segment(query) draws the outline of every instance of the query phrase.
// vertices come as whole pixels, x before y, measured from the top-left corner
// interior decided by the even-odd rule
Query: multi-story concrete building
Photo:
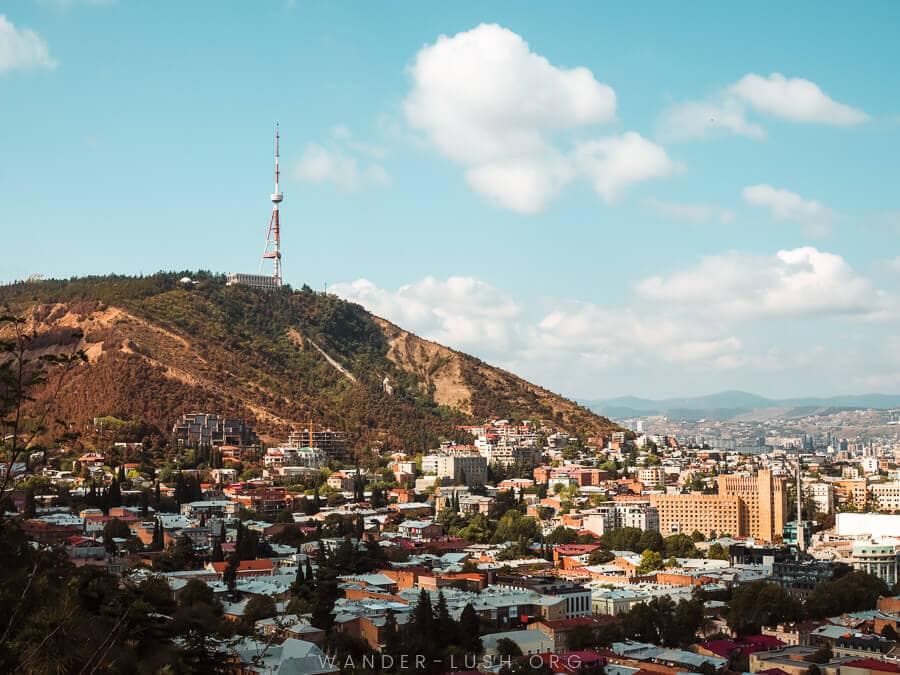
[[[590,531],[599,536],[610,530],[623,527],[631,527],[643,530],[659,530],[659,514],[656,508],[652,506],[649,501],[609,502],[598,506],[588,511],[582,511],[582,528]]]
[[[650,495],[650,503],[658,510],[660,531],[665,537],[674,533],[689,534],[696,530],[708,537],[715,535],[745,536],[741,529],[741,502],[739,497],[733,496],[705,495],[696,493],[682,495]]]
[[[817,482],[809,485],[807,489],[810,496],[815,505],[817,511],[826,514],[831,514],[834,510],[834,489],[831,484],[822,482]]]
[[[856,478],[852,479],[845,479],[834,481],[833,485],[835,501],[839,504],[849,504],[861,511],[866,509],[868,498],[867,481],[863,478]]]
[[[853,544],[851,556],[851,564],[856,570],[866,572],[882,579],[889,587],[898,582],[898,566],[900,562],[896,545],[894,544],[867,542]]]
[[[694,493],[683,495],[650,495],[651,505],[659,509],[660,531],[665,535],[677,532],[690,533],[697,530],[707,536],[728,534],[738,537],[752,536],[762,541],[771,541],[782,534],[787,507],[787,496],[784,479],[774,477],[771,471],[763,469],[756,476],[733,475],[719,475],[718,480],[718,495],[702,495]]]
[[[463,484],[470,486],[484,485],[487,479],[487,459],[479,455],[454,454],[452,455],[442,455],[438,457],[436,473],[438,477],[451,479],[454,484]]]
[[[761,469],[756,476],[728,475],[718,475],[719,496],[738,496],[741,500],[741,532],[765,541],[773,541],[775,537],[783,532],[787,507],[786,479],[774,477],[771,470]]]
[[[649,489],[665,483],[665,472],[662,466],[657,465],[639,468],[636,473],[637,480]]]
[[[209,447],[227,445],[242,447],[256,445],[258,441],[256,434],[241,419],[228,419],[221,415],[206,413],[190,413],[182,416],[181,420],[175,423],[172,431],[175,441],[180,445],[190,447]]]
[[[875,483],[870,486],[870,492],[873,503],[877,510],[882,511],[896,511],[900,510],[900,482],[888,482],[884,483]]]

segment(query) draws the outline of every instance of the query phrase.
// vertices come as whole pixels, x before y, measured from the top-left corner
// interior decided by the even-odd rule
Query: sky
[[[560,393],[584,400],[622,396],[688,396],[735,388],[775,397],[900,391],[900,46],[896,39],[900,4],[663,2],[473,3],[115,0],[4,0],[0,5],[0,284],[38,273],[51,277],[172,270],[257,271],[269,220],[275,121],[281,128],[282,238],[285,281],[339,294],[420,335],[471,353]]]

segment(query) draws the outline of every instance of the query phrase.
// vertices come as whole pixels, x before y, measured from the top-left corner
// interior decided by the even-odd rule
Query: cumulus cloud
[[[440,38],[420,50],[410,68],[412,87],[402,106],[409,126],[423,133],[427,141],[446,157],[464,167],[466,179],[471,188],[499,206],[527,214],[539,212],[553,200],[567,183],[582,175],[592,181],[603,199],[609,201],[628,185],[638,181],[671,174],[671,163],[663,149],[633,133],[586,142],[574,149],[561,145],[560,136],[615,120],[616,94],[610,86],[597,80],[591,71],[584,67],[564,68],[554,66],[544,57],[532,51],[521,36],[496,24],[482,24],[471,30]],[[609,174],[612,162],[629,173],[624,179],[614,180]],[[632,165],[621,154],[629,149],[641,154]]]
[[[705,100],[677,102],[664,110],[657,123],[657,134],[663,141],[674,142],[708,138],[729,134],[764,140],[767,133],[759,123],[748,120],[747,116],[750,111],[798,123],[811,123],[835,126],[852,126],[868,121],[870,117],[863,111],[832,99],[815,83],[802,78],[788,78],[776,72],[766,77],[751,72],[738,81],[716,92]]]
[[[836,218],[835,212],[815,200],[808,200],[795,193],[788,190],[775,188],[767,184],[758,184],[745,187],[742,191],[742,198],[750,205],[768,208],[774,220],[795,222],[805,226],[809,235],[814,236],[822,236],[828,233],[829,226]]]
[[[29,28],[18,28],[4,16],[0,13],[0,75],[7,72],[20,69],[41,68],[55,68],[57,63],[50,55],[48,47],[39,34]]]
[[[665,201],[652,198],[645,201],[646,207],[654,213],[664,218],[694,225],[702,225],[717,222],[721,224],[732,224],[735,220],[735,214],[730,210],[710,205],[699,203],[682,203]]]
[[[875,318],[893,302],[885,293],[876,289],[868,279],[858,274],[841,256],[809,247],[778,251],[773,257],[735,253],[703,257],[695,267],[667,276],[654,276],[637,283],[634,290],[643,298],[695,308],[731,319],[742,320],[763,317],[787,317],[853,315]]]
[[[450,347],[458,348],[552,388],[576,387],[597,393],[598,384],[613,376],[641,375],[651,380],[664,368],[673,378],[688,372],[749,374],[774,370],[819,368],[827,348],[807,339],[788,340],[781,337],[812,328],[815,336],[844,334],[850,322],[866,321],[872,330],[891,331],[897,317],[897,300],[853,269],[842,257],[807,246],[766,255],[729,253],[701,258],[695,265],[668,275],[647,277],[633,286],[633,294],[612,305],[561,298],[522,299],[476,278],[457,275],[442,280],[431,276],[393,290],[364,279],[332,286],[327,290],[361,305],[406,329]],[[842,367],[849,372],[877,372],[887,361],[875,368],[848,358]],[[821,321],[831,321],[823,334]]]
[[[764,139],[767,133],[759,124],[748,121],[745,108],[739,101],[717,96],[715,100],[705,101],[687,101],[673,104],[663,112],[657,123],[657,135],[665,142],[680,142],[726,135],[736,135],[754,139]]]
[[[455,348],[492,351],[509,348],[514,340],[522,310],[520,305],[509,295],[492,286],[472,277],[454,276],[441,280],[428,276],[420,281],[402,286],[395,291],[384,290],[365,278],[328,287],[329,292],[362,305],[374,313],[424,337]]]
[[[383,166],[377,163],[363,160],[362,155],[380,157],[377,146],[358,143],[353,140],[351,131],[345,125],[336,125],[331,132],[331,140],[328,147],[317,143],[309,143],[291,170],[290,175],[294,180],[321,184],[328,183],[333,184],[345,190],[351,191],[366,187],[386,187],[392,184],[392,178]]]
[[[576,165],[592,182],[595,190],[606,202],[613,202],[629,185],[649,179],[667,177],[678,171],[680,167],[668,157],[664,149],[633,132],[627,132],[620,136],[584,142],[577,145],[574,154]]]
[[[802,78],[787,78],[778,73],[773,73],[768,78],[751,73],[729,87],[729,92],[760,112],[792,121],[824,124],[838,126],[852,126],[868,121],[869,117],[865,112],[834,100],[824,93],[817,84]]]

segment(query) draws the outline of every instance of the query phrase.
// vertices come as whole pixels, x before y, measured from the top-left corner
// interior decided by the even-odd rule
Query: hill
[[[900,407],[900,395],[869,394],[826,397],[806,397],[783,399],[772,399],[741,391],[726,391],[704,396],[655,400],[629,396],[603,400],[586,402],[586,406],[599,413],[618,418],[654,415],[664,415],[680,419],[715,419],[720,420],[754,418],[761,415],[765,417],[795,417],[815,413],[822,414],[829,410],[852,409],[888,409]]]
[[[206,273],[164,273],[140,278],[114,276],[46,281],[0,287],[0,305],[27,319],[35,352],[82,348],[89,361],[74,372],[61,389],[55,416],[70,423],[85,424],[95,417],[108,415],[147,423],[165,433],[183,412],[212,411],[245,418],[265,439],[283,438],[290,428],[313,422],[347,431],[354,448],[378,441],[387,448],[420,451],[434,446],[440,439],[458,437],[455,425],[499,418],[542,420],[568,433],[584,435],[607,434],[619,427],[575,403],[470,356],[422,339],[365,311],[362,307],[307,288],[267,293],[240,286],[226,287],[223,277]],[[388,378],[394,394],[383,391],[383,378]],[[194,283],[179,282],[183,276],[192,276]]]

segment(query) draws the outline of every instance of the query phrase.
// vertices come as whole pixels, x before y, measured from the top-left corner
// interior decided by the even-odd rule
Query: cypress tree
[[[310,557],[311,556],[307,555],[305,565],[305,577],[308,584],[312,585],[314,582],[314,576]]]
[[[114,478],[111,483],[108,493],[108,504],[112,507],[118,507],[122,505],[122,498],[118,480]]]
[[[467,603],[460,615],[459,627],[460,645],[465,650],[470,653],[477,653],[481,651],[482,646],[480,636],[480,621],[471,603]]]
[[[439,639],[444,642],[450,644],[457,644],[457,625],[450,615],[443,592],[439,590],[438,600],[435,606],[435,621],[436,633]]]
[[[224,562],[224,553],[219,539],[217,538],[214,544],[213,549],[211,556],[211,562]]]

